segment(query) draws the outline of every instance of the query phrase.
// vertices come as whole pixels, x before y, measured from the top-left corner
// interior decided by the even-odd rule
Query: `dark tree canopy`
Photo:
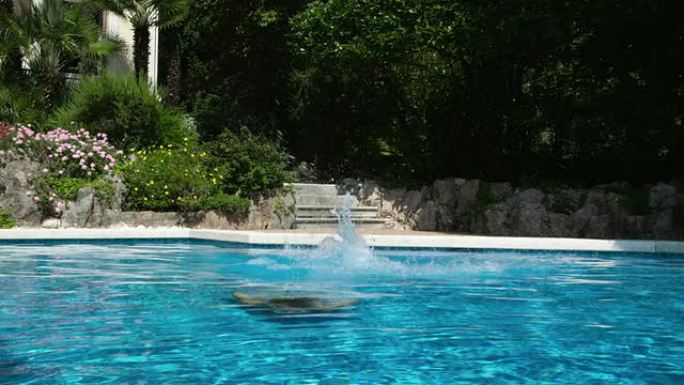
[[[245,125],[266,133],[281,135],[297,159],[315,163],[323,178],[353,176],[419,183],[450,175],[517,181],[547,179],[578,183],[623,180],[639,182],[679,177],[684,169],[684,24],[679,21],[684,5],[677,1],[613,0],[506,0],[494,1],[392,0],[262,1],[194,0],[181,34],[184,63],[185,104],[193,108],[205,134],[212,136],[224,129]]]

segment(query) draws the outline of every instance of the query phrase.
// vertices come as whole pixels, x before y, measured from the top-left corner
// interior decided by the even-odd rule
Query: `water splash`
[[[497,273],[509,269],[540,269],[558,264],[577,263],[582,258],[566,255],[540,256],[523,252],[499,254],[493,259],[491,252],[462,252],[431,250],[375,250],[367,245],[364,239],[358,232],[352,218],[352,211],[355,200],[348,192],[343,202],[335,211],[338,217],[339,224],[334,234],[324,239],[320,245],[313,249],[291,248],[276,256],[270,255],[253,260],[250,264],[259,265],[270,270],[289,270],[291,279],[307,282],[335,281],[349,283],[355,281],[363,281],[370,278],[391,276],[400,278],[419,279],[458,279],[476,274]]]
[[[367,245],[364,239],[358,232],[352,218],[352,210],[355,200],[348,192],[341,205],[335,209],[339,222],[336,232],[323,240],[319,246],[312,250],[295,249],[287,256],[292,259],[287,263],[294,269],[307,271],[308,278],[323,280],[338,279],[346,280],[363,279],[372,276],[393,276],[418,278],[451,275],[459,271],[477,272],[497,270],[498,266],[491,263],[490,259],[482,261],[472,261],[461,258],[457,259],[425,256],[419,255],[412,258],[403,258],[390,254],[377,252]],[[281,268],[285,266],[281,262],[277,267]]]

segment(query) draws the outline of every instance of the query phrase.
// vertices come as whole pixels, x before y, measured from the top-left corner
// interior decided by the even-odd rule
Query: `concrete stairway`
[[[338,217],[335,212],[337,208],[342,206],[347,198],[344,191],[337,186],[332,184],[304,184],[296,183],[292,185],[296,203],[295,222],[296,228],[335,227],[338,223]],[[379,208],[374,206],[366,206],[360,205],[358,199],[352,195],[351,200],[352,206],[351,210],[352,214],[352,221],[359,227],[365,227],[384,228],[386,223],[385,219],[379,217]]]

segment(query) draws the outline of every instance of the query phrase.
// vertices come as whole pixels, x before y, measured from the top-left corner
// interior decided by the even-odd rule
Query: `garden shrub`
[[[248,212],[251,204],[250,200],[238,196],[221,193],[218,193],[195,200],[185,200],[182,205],[185,210],[189,211],[212,210],[218,211],[227,214],[243,214]]]
[[[14,219],[10,214],[6,212],[1,208],[0,209],[0,229],[9,229],[15,227],[16,223]]]
[[[220,191],[229,194],[239,194],[243,196],[250,196],[255,194],[271,192],[282,187],[284,183],[292,181],[294,177],[294,173],[288,170],[289,157],[278,144],[265,138],[254,135],[244,129],[238,133],[225,132],[215,141],[208,143],[208,149],[209,155],[208,164],[220,177]]]
[[[645,188],[638,188],[628,184],[615,184],[604,187],[604,190],[618,195],[620,204],[627,212],[629,215],[638,216],[644,216],[650,214],[650,206],[648,193]]]
[[[29,85],[24,86],[20,89],[17,89],[18,86],[11,86],[0,84],[0,122],[35,124],[43,122],[46,118],[45,108],[42,103],[42,97],[38,89]]]
[[[90,187],[94,188],[98,197],[103,200],[111,200],[115,192],[114,188],[108,181],[103,178],[92,180],[80,178],[57,178],[50,176],[39,176],[33,179],[33,184],[39,196],[47,196],[58,197],[65,200],[73,201],[77,199],[79,190],[83,188]]]
[[[106,74],[84,79],[74,88],[71,99],[54,113],[50,120],[51,125],[66,126],[74,122],[87,127],[94,132],[105,132],[114,144],[123,148],[140,147],[164,143],[176,143],[183,137],[188,135],[190,128],[188,120],[181,110],[164,106],[159,96],[146,83],[138,83],[133,76],[120,76]]]
[[[61,128],[42,133],[38,133],[28,126],[13,126],[6,124],[0,124],[0,164],[12,159],[27,158],[37,162],[41,165],[40,173],[32,176],[32,182],[35,192],[34,199],[45,216],[53,215],[53,203],[55,199],[76,200],[79,190],[85,187],[94,187],[99,198],[109,201],[114,193],[114,187],[104,179],[115,168],[122,153],[110,144],[106,134],[93,134],[82,128],[73,133]]]
[[[192,138],[185,138],[182,145],[163,145],[134,152],[135,158],[119,169],[129,190],[127,205],[131,208],[139,210],[170,211],[176,210],[189,211],[215,210],[228,214],[242,214],[248,211],[251,203],[249,200],[232,194],[222,192],[221,188],[223,175],[205,166],[208,156]]]
[[[182,144],[178,145],[171,144],[138,151],[134,153],[135,159],[127,163],[119,169],[129,190],[128,204],[131,209],[162,211],[184,209],[184,202],[196,201],[208,195],[212,190],[212,186],[219,185],[219,179],[206,171],[203,162],[208,155],[204,152],[198,151],[198,146],[189,139]]]
[[[82,178],[93,178],[112,170],[117,165],[117,158],[123,153],[110,145],[106,134],[99,133],[94,135],[84,129],[80,129],[73,133],[61,128],[54,129],[45,133],[37,133],[30,127],[21,125],[17,126],[1,125],[0,130],[0,156],[10,158],[25,157],[41,163],[44,167],[41,172],[59,177]]]

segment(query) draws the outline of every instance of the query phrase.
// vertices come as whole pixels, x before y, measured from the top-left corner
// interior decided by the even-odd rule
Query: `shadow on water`
[[[305,290],[287,290],[288,285],[278,286],[265,285],[255,292],[233,291],[233,297],[230,301],[249,314],[267,321],[290,325],[334,322],[342,320],[356,319],[354,310],[360,299],[343,295],[318,288],[309,288]],[[352,197],[348,194],[342,206],[336,209],[339,219],[339,225],[336,233],[325,239],[305,260],[314,263],[322,261],[323,265],[318,267],[326,270],[338,267],[345,269],[353,268],[360,264],[364,266],[375,257],[358,234],[351,220]],[[303,266],[308,270],[316,266]]]
[[[12,342],[4,338],[0,337],[0,385],[8,384],[16,384],[31,383],[39,379],[42,380],[54,378],[59,375],[59,369],[43,370],[37,370],[30,364],[28,360],[22,358],[18,358],[12,355],[9,349]]]
[[[270,307],[261,305],[246,305],[233,302],[242,310],[248,314],[263,321],[280,324],[284,326],[310,325],[313,324],[323,324],[344,321],[350,321],[358,319],[353,308],[340,309],[323,311],[312,311],[292,313],[277,311]]]

